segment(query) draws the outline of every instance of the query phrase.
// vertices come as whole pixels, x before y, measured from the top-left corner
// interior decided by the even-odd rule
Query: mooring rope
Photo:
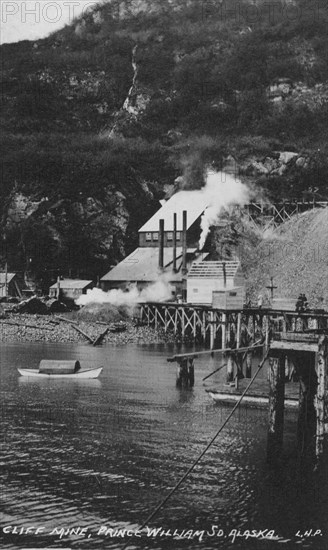
[[[138,531],[142,531],[161,509],[193,470],[203,457],[212,445],[218,436],[227,424],[237,409],[262,368],[269,354],[269,349],[265,356],[259,365],[257,370],[247,386],[243,392],[228,416],[219,429],[211,439],[205,448],[176,484],[171,490],[168,494],[160,503],[155,509],[146,519]],[[122,550],[125,550],[131,542],[127,542],[123,547]]]

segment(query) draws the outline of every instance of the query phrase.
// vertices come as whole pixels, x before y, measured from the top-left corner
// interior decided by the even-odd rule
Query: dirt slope
[[[259,292],[268,297],[270,293],[265,287],[270,284],[270,277],[273,277],[274,284],[278,287],[275,291],[275,297],[283,297],[296,298],[300,292],[305,292],[311,307],[328,307],[328,208],[325,209],[316,209],[294,217],[289,221],[285,223],[272,234],[263,239],[263,241],[243,258],[243,264],[247,279],[247,285],[250,298],[254,301]]]

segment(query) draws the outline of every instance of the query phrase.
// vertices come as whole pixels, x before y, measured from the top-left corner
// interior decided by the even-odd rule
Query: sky
[[[68,24],[76,17],[80,15],[86,10],[90,9],[95,4],[100,3],[99,0],[0,0],[0,43],[5,43],[16,42],[22,40],[34,40],[45,37]]]

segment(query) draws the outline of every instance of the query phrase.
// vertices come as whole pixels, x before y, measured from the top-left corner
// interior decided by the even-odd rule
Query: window
[[[179,240],[181,240],[181,232],[178,231],[176,235],[176,239]]]
[[[153,233],[152,234],[153,241],[158,241],[158,232],[155,232]]]
[[[167,239],[168,241],[172,241],[173,239],[173,234],[172,232],[168,232],[167,235]]]
[[[199,289],[197,288],[193,288],[193,293],[198,293]]]
[[[146,233],[146,241],[151,241],[152,240],[152,236],[151,233]]]

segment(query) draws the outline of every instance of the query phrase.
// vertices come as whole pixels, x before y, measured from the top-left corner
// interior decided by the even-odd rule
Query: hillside
[[[275,296],[295,298],[295,303],[299,293],[306,293],[310,307],[324,307],[328,310],[328,208],[309,211],[285,223],[269,238],[265,239],[250,250],[242,258],[247,278],[247,283],[249,295],[255,301],[259,292],[268,297],[269,293],[266,288],[270,283],[270,277],[273,277],[274,285],[278,287],[275,291]]]
[[[229,10],[225,3],[173,0],[122,0],[101,4],[70,25],[43,40],[4,45],[0,48],[2,100],[0,141],[2,152],[0,199],[1,240],[0,263],[8,259],[11,269],[28,271],[46,284],[59,272],[94,277],[103,273],[136,246],[136,231],[157,207],[158,201],[179,176],[184,175],[184,186],[200,187],[206,163],[220,167],[224,158],[231,154],[237,160],[241,177],[253,185],[270,200],[307,195],[327,198],[328,154],[328,117],[327,14],[324,4],[296,0],[288,4],[276,2],[274,14],[266,2],[229,2]],[[287,162],[279,162],[283,151],[298,153]]]

